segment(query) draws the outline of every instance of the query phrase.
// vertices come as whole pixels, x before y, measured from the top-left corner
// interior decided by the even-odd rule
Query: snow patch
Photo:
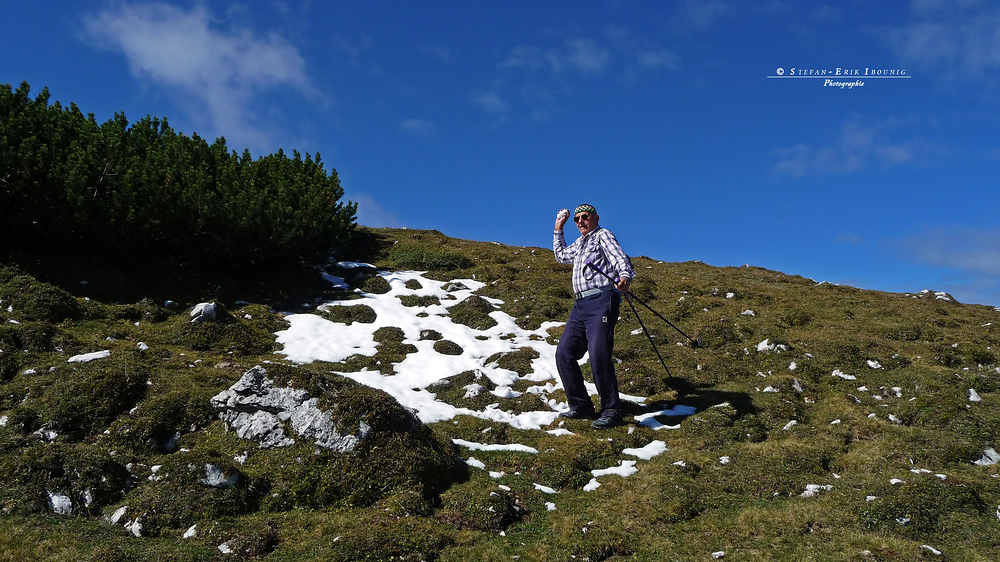
[[[110,349],[101,351],[77,355],[70,357],[67,362],[70,363],[83,363],[92,361],[98,359],[106,358],[110,356]]]

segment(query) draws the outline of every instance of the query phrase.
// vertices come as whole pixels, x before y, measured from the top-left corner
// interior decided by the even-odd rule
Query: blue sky
[[[717,266],[749,264],[825,281],[894,292],[947,291],[963,302],[1000,305],[1000,189],[1000,4],[977,0],[846,0],[841,2],[689,0],[666,1],[344,2],[71,2],[66,0],[8,5],[0,45],[0,83],[29,82],[35,92],[47,85],[55,99],[107,120],[118,110],[134,121],[146,115],[166,116],[174,129],[212,139],[223,135],[232,149],[260,155],[282,149],[321,154],[328,169],[336,169],[349,199],[359,202],[360,224],[435,229],[459,238],[547,247],[557,209],[589,201],[629,253],[669,261],[699,260]],[[863,74],[878,69],[908,77],[877,78]],[[864,83],[842,88],[826,81]],[[862,73],[844,78],[836,70]]]

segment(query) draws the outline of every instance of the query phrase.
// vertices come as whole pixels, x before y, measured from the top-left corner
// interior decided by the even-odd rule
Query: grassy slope
[[[197,540],[180,540],[183,529],[163,528],[158,536],[139,540],[92,517],[59,517],[11,508],[22,504],[8,498],[0,522],[0,557],[48,560],[212,559],[221,540],[241,539],[245,555],[269,560],[436,559],[536,560],[709,559],[712,552],[726,551],[725,560],[885,560],[940,559],[920,545],[933,546],[951,560],[990,560],[1000,544],[998,468],[973,465],[987,447],[999,447],[1000,398],[996,355],[1000,314],[993,309],[924,296],[883,293],[827,284],[753,267],[719,268],[697,263],[666,263],[638,256],[634,293],[705,345],[693,350],[675,330],[639,309],[672,372],[668,378],[625,304],[616,343],[622,392],[650,397],[650,409],[685,404],[698,409],[675,430],[654,431],[639,425],[596,434],[581,421],[567,424],[576,436],[556,437],[535,431],[520,431],[468,417],[431,426],[440,438],[531,445],[539,454],[475,452],[490,470],[504,470],[507,494],[484,471],[476,470],[429,503],[395,495],[369,507],[231,512],[213,519]],[[43,450],[16,430],[56,422],[65,435],[53,444],[68,459],[105,455],[100,434],[110,426],[119,427],[131,406],[150,413],[144,427],[157,427],[156,411],[193,423],[196,431],[182,435],[180,446],[226,448],[202,401],[237,380],[242,368],[273,359],[273,333],[281,317],[267,312],[267,295],[287,295],[295,290],[261,291],[259,285],[246,290],[230,289],[224,301],[239,325],[215,336],[188,332],[183,306],[168,310],[151,303],[129,306],[80,301],[77,320],[28,322],[0,305],[0,322],[23,320],[0,348],[0,411],[14,421],[0,431],[0,468],[16,465],[10,458]],[[386,268],[430,270],[436,280],[473,277],[488,284],[479,294],[504,300],[504,309],[526,327],[564,318],[572,304],[567,267],[555,264],[550,250],[457,240],[432,231],[367,230],[365,248],[354,258]],[[669,451],[639,465],[639,472],[627,478],[604,476],[597,492],[581,492],[592,471],[618,465],[624,448],[644,445],[654,439],[665,440]],[[97,349],[119,350],[125,359],[109,374],[65,367],[66,356]],[[156,381],[156,392],[141,393],[127,375],[130,349],[142,340],[158,353],[156,362],[135,358],[131,368]],[[349,359],[350,368],[388,364],[407,348],[388,338],[379,357]],[[66,398],[75,394],[101,392],[109,382],[122,404],[99,407]],[[168,455],[132,446],[133,461],[148,465],[169,462]],[[531,357],[513,355],[496,358],[513,370],[524,369]],[[834,486],[810,498],[799,497],[809,483]],[[757,352],[764,339],[786,347],[779,352]],[[536,491],[534,482],[559,489],[555,497]],[[976,389],[983,401],[969,402],[968,389]],[[857,377],[857,381],[832,376],[834,369]]]

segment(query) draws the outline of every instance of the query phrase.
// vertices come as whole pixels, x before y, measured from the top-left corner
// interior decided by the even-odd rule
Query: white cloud
[[[365,53],[373,48],[374,44],[370,37],[366,34],[362,34],[357,37],[352,39],[341,35],[333,35],[332,40],[333,48],[344,56],[347,63],[355,67],[361,67],[364,59]],[[377,68],[372,68],[371,71],[377,73],[381,71]]]
[[[814,147],[804,144],[773,150],[772,154],[780,160],[772,169],[775,173],[796,177],[817,174],[844,174],[863,169],[869,165],[894,166],[913,160],[918,152],[925,149],[919,141],[890,142],[884,139],[889,131],[898,127],[898,123],[863,125],[856,118],[843,124],[839,138],[830,145],[819,147]]]
[[[251,103],[262,91],[278,87],[288,87],[306,94],[315,94],[306,73],[305,62],[296,47],[274,33],[260,38],[247,29],[222,29],[205,7],[197,6],[188,11],[164,4],[132,5],[122,4],[84,20],[84,28],[89,38],[101,47],[121,52],[126,57],[132,74],[158,85],[174,89],[181,95],[184,104],[207,116],[213,131],[201,131],[202,136],[225,135],[227,139],[256,146],[266,143],[266,136],[256,125]]]
[[[840,10],[825,4],[817,6],[808,14],[809,20],[821,23],[840,23],[844,20]]]
[[[889,243],[904,260],[942,269],[932,289],[945,291],[953,295],[961,302],[1000,305],[1000,230],[964,227],[938,227],[907,235]]]
[[[905,255],[921,263],[939,267],[945,267],[964,271],[987,274],[991,276],[1000,276],[1000,230],[991,230],[962,227],[938,228],[911,235],[901,240],[899,244]]]
[[[478,91],[473,93],[472,100],[475,105],[486,112],[498,115],[501,115],[507,112],[508,107],[506,103],[495,91]]]
[[[616,50],[624,54],[640,67],[649,68],[656,68],[663,67],[675,70],[680,69],[680,58],[678,54],[668,49],[660,47],[634,35],[630,30],[617,26],[611,26],[604,32]]]
[[[711,27],[718,21],[733,14],[735,10],[729,3],[722,0],[685,0],[679,8],[674,19],[675,26],[684,31],[703,31]]]
[[[427,45],[421,46],[421,51],[430,55],[442,63],[452,64],[456,62],[455,58],[447,48],[441,46]]]
[[[433,123],[425,120],[411,118],[405,120],[400,124],[399,129],[401,131],[424,137],[434,137],[434,127]]]
[[[558,43],[543,45],[516,45],[498,66],[499,75],[488,90],[476,92],[472,98],[473,104],[490,113],[507,116],[513,108],[521,107],[535,122],[543,122],[563,112],[562,100],[583,90],[579,83],[583,80],[596,81],[610,75],[619,77],[627,85],[634,83],[640,75],[664,68],[675,70],[680,68],[680,57],[674,52],[635,35],[629,29],[611,25],[600,36],[588,37],[579,34],[561,37]]]
[[[964,76],[977,78],[987,74],[994,74],[1000,67],[1000,9],[994,2],[968,1],[918,0],[911,4],[911,20],[902,26],[890,29],[886,36],[889,45],[905,63],[918,65],[940,70],[949,78]]]
[[[570,71],[582,74],[600,74],[611,64],[612,56],[608,49],[589,39],[574,38],[564,41],[562,46],[556,48],[542,49],[531,46],[518,46],[513,49],[507,60],[502,63],[500,67],[518,68],[528,70],[548,69],[558,73]]]
[[[599,74],[610,64],[612,57],[608,50],[592,41],[584,39],[567,40],[565,46],[565,61],[571,69],[584,74]]]
[[[638,52],[636,55],[637,62],[642,66],[647,67],[666,67],[674,69],[679,68],[679,61],[680,57],[672,51],[664,49],[657,49]]]
[[[501,63],[501,67],[508,67],[535,70],[546,66],[546,62],[545,53],[539,48],[528,46],[518,46],[513,49],[511,53],[505,61]]]
[[[345,199],[358,203],[357,220],[358,224],[373,228],[386,227],[392,227],[397,228],[405,226],[404,222],[393,213],[380,204],[377,200],[363,193],[353,193],[349,194],[345,193]]]

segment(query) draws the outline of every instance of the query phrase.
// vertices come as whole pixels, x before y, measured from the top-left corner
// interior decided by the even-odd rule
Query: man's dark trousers
[[[585,386],[579,360],[588,352],[594,380],[601,399],[601,409],[604,416],[621,414],[618,387],[612,355],[615,325],[618,319],[621,296],[618,291],[610,290],[576,300],[556,350],[556,364],[571,410],[583,414],[593,413],[594,408]]]

